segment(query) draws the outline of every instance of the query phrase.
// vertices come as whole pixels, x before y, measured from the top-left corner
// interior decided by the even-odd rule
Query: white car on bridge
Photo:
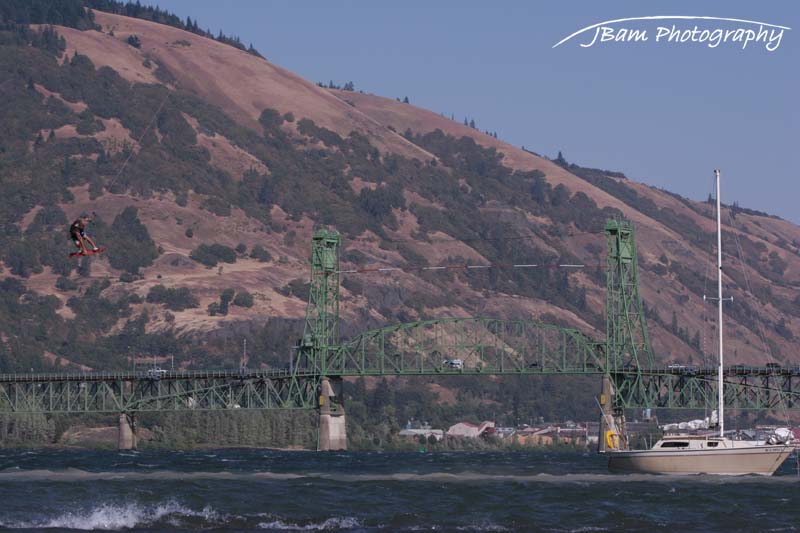
[[[442,363],[444,367],[448,367],[452,369],[458,369],[460,370],[464,368],[463,360],[459,359],[445,359]]]

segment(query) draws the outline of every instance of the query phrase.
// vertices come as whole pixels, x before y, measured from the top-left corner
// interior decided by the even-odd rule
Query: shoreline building
[[[450,427],[447,431],[447,436],[451,437],[470,438],[476,438],[491,435],[493,435],[495,431],[495,422],[491,421],[483,421],[479,426],[468,422],[460,422]]]

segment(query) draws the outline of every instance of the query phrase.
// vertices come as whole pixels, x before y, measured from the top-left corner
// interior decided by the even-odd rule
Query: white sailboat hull
[[[606,452],[609,458],[608,467],[611,472],[626,473],[642,473],[684,475],[703,474],[726,475],[772,475],[791,454],[794,447],[786,445],[753,445],[728,448],[687,450],[671,449],[660,450],[656,449],[635,451],[627,450]]]

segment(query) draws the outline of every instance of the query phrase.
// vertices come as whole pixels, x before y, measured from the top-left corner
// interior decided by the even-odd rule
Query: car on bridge
[[[149,368],[139,376],[145,379],[155,380],[159,380],[165,377],[168,372],[167,370],[161,368],[155,367],[153,368]]]
[[[446,359],[442,362],[443,366],[448,368],[462,370],[464,367],[463,361],[460,359]]]

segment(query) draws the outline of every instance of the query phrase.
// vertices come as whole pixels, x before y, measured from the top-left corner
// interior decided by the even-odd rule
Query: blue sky
[[[473,118],[479,128],[494,131],[504,140],[552,157],[561,149],[568,160],[582,165],[621,171],[630,177],[696,199],[705,199],[711,190],[713,167],[723,169],[723,200],[775,214],[800,224],[800,211],[795,207],[800,189],[797,155],[800,145],[800,115],[797,104],[800,82],[800,2],[644,2],[638,1],[572,2],[378,1],[146,0],[181,16],[196,19],[201,27],[232,34],[253,45],[270,60],[313,81],[354,82],[357,89],[389,97],[410,97],[411,103],[458,118]],[[599,43],[584,49],[578,43],[591,41],[589,33],[553,49],[555,43],[580,28],[606,20],[656,15],[696,15],[745,19],[790,27],[776,51],[768,52],[763,44],[726,44],[713,49],[698,43],[654,43],[658,25],[693,29],[695,22],[620,23],[613,28],[648,29],[648,43]],[[732,29],[751,26],[729,23],[700,23],[700,28]]]

